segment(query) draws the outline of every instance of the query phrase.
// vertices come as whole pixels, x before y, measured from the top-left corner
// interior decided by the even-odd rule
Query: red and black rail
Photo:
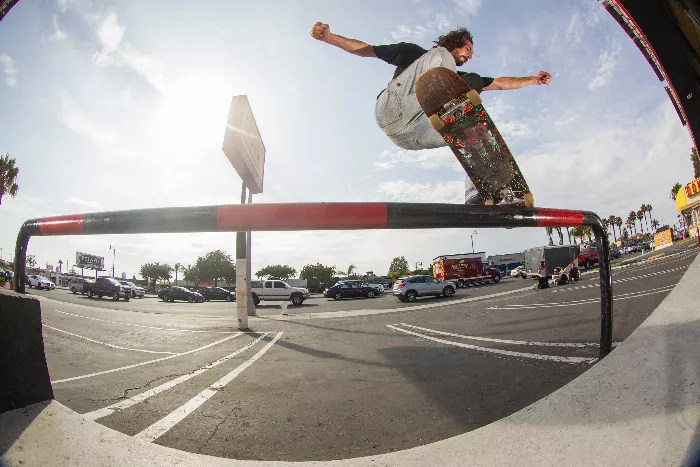
[[[594,212],[536,208],[531,209],[422,203],[301,203],[297,204],[255,204],[145,209],[60,216],[28,220],[22,226],[17,238],[14,284],[16,292],[25,293],[25,264],[28,241],[33,236],[196,232],[217,232],[325,230],[397,229],[461,228],[571,227],[590,226],[595,234],[599,248],[601,304],[601,319],[600,358],[611,351],[612,337],[612,290],[609,257],[609,242],[600,218]]]

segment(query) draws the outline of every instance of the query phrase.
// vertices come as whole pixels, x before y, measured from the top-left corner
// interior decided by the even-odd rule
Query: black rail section
[[[612,308],[612,287],[609,257],[609,242],[600,218],[594,212],[537,208],[531,209],[422,203],[288,203],[284,204],[257,204],[145,209],[60,216],[28,220],[21,227],[16,243],[14,284],[16,292],[25,293],[25,265],[28,242],[32,236],[119,234],[154,233],[270,231],[391,229],[554,227],[590,226],[595,234],[599,253],[599,275],[601,295],[601,316],[600,359],[611,351],[613,315]]]

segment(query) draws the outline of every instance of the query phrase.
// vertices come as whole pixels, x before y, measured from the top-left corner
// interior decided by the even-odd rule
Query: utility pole
[[[473,254],[474,252],[474,247],[473,236],[477,234],[477,230],[474,230],[472,234],[471,235],[472,251]]]

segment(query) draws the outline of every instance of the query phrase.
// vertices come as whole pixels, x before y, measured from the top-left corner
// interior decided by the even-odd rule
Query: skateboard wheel
[[[494,206],[495,204],[493,199],[489,199],[484,202],[484,204],[487,206]]]
[[[523,196],[523,199],[527,208],[533,208],[535,207],[535,203],[534,196],[530,191]]]
[[[477,91],[472,89],[472,90],[468,91],[466,94],[469,100],[474,106],[478,106],[482,103],[482,99]]]
[[[441,130],[444,126],[443,122],[437,114],[434,114],[429,117],[430,125],[437,131]]]

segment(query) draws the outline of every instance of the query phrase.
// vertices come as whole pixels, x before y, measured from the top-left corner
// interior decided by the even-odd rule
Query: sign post
[[[232,98],[222,149],[242,180],[241,204],[246,204],[246,195],[249,190],[248,202],[252,203],[252,195],[262,193],[263,187],[265,152],[265,148],[252,112],[247,96],[239,95]],[[242,330],[248,330],[248,315],[255,315],[254,306],[249,306],[250,298],[250,232],[237,232],[236,243],[236,304],[238,328]]]

